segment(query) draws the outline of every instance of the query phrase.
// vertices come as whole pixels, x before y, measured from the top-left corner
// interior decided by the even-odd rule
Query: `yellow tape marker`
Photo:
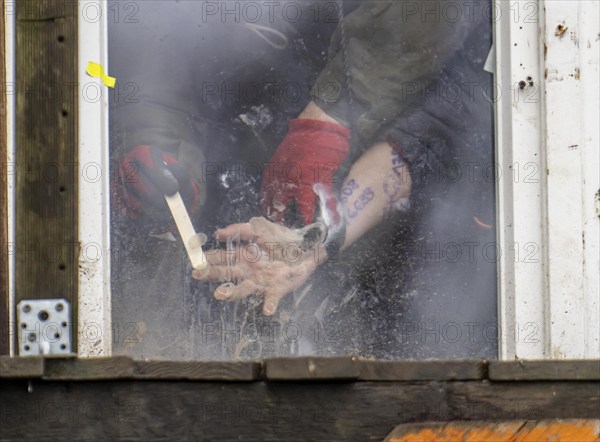
[[[87,74],[95,78],[101,78],[102,81],[107,87],[114,88],[116,83],[116,78],[111,77],[104,73],[104,69],[100,64],[89,62],[87,68]]]

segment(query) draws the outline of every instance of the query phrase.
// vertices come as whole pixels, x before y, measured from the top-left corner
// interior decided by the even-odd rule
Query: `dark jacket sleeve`
[[[171,154],[186,164],[195,179],[201,180],[202,166],[205,160],[204,152],[206,141],[206,125],[198,116],[198,105],[193,92],[200,63],[196,61],[195,43],[199,40],[200,30],[190,17],[200,11],[200,7],[190,2],[167,4],[163,2],[145,2],[140,5],[139,22],[134,25],[126,22],[112,23],[109,38],[109,57],[110,70],[118,81],[118,85],[110,96],[110,119],[111,155],[115,161],[139,145],[151,145]],[[174,19],[164,17],[179,17]]]
[[[346,17],[338,28],[330,46],[328,65],[321,73],[312,90],[313,99],[327,113],[351,127],[356,138],[363,142],[368,142],[382,125],[398,117],[406,107],[409,101],[428,85],[432,78],[439,73],[447,61],[461,48],[466,37],[482,18],[481,6],[476,12],[461,10],[459,16],[451,12],[445,0],[430,0],[410,1],[398,0],[393,1],[367,1]]]

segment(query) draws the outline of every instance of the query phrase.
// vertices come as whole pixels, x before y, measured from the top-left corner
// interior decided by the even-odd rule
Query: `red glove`
[[[143,218],[155,227],[162,227],[165,231],[172,222],[171,216],[165,200],[164,195],[172,195],[179,191],[187,209],[192,211],[199,205],[199,187],[184,165],[168,154],[154,147],[146,145],[140,145],[135,148],[120,161],[118,179],[113,185],[117,205],[128,218],[135,220]]]
[[[320,183],[332,193],[334,175],[349,153],[350,130],[336,123],[307,119],[295,119],[290,121],[288,133],[280,145],[263,173],[261,206],[264,216],[272,221],[292,225],[295,221],[290,217],[294,205],[304,225],[310,224],[314,219],[316,208],[319,203],[317,196],[313,189],[314,184]]]

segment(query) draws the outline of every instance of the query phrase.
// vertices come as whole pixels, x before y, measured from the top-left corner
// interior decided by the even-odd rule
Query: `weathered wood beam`
[[[0,80],[2,84],[0,98],[0,163],[2,166],[0,185],[0,274],[0,355],[5,355],[9,354],[9,342],[11,329],[9,325],[9,303],[8,274],[9,242],[8,235],[7,178],[8,174],[7,151],[6,100],[8,83],[6,79],[5,60],[5,7],[4,0],[0,0]]]
[[[479,381],[427,382],[224,382],[119,380],[111,381],[1,381],[0,418],[2,422],[2,437],[8,440],[139,440],[150,441],[177,440],[318,441],[356,441],[383,440],[395,426],[403,423],[434,421],[440,422],[485,420],[594,419],[600,414],[597,382],[580,381],[488,383]]]
[[[64,298],[70,302],[74,323],[77,317],[78,233],[77,205],[78,185],[78,136],[77,127],[78,101],[77,44],[77,2],[62,0],[20,0],[15,2],[16,20],[16,134],[15,233],[16,238],[15,285],[16,302],[25,299]],[[77,331],[73,329],[73,348],[77,348]]]

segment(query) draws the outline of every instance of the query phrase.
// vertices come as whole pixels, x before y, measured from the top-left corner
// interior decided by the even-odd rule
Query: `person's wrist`
[[[324,234],[321,240],[321,245],[324,249],[326,253],[326,257],[324,261],[337,261],[339,255],[345,243],[346,237],[346,222],[340,200],[333,187],[323,184],[315,184],[313,188],[319,203],[317,220],[324,226]]]

